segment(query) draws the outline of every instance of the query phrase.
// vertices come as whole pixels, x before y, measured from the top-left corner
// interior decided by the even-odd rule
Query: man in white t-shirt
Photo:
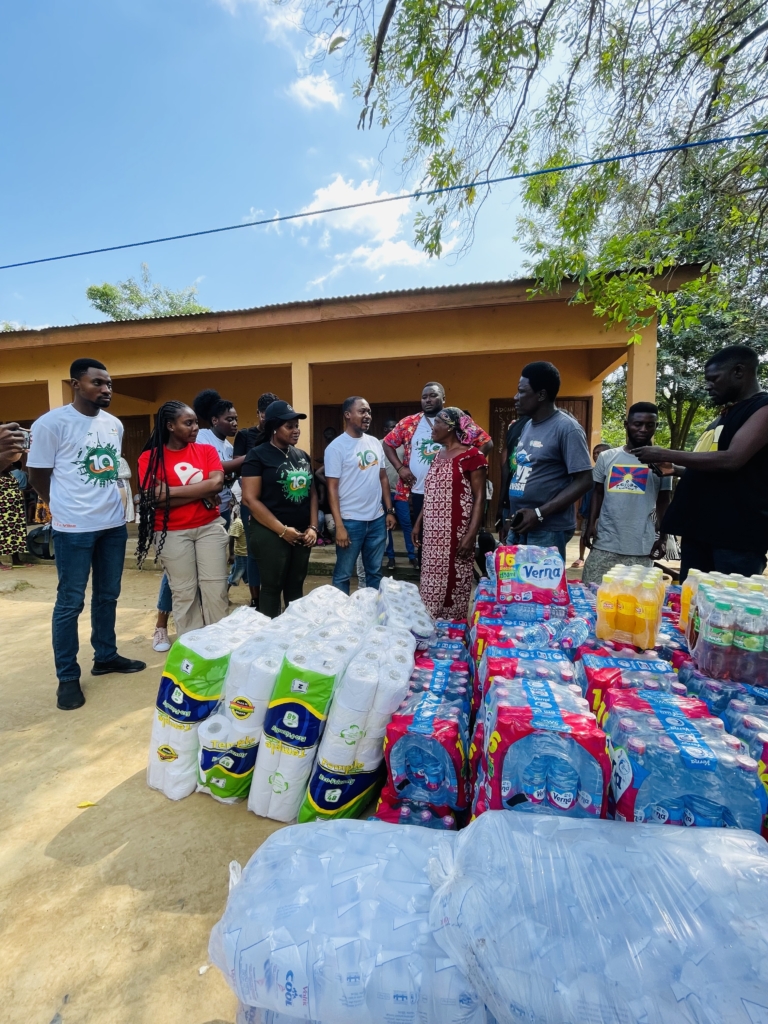
[[[58,681],[57,706],[64,711],[79,708],[86,702],[80,684],[78,620],[83,608],[88,580],[92,571],[91,640],[94,651],[93,675],[140,672],[146,663],[117,655],[115,630],[116,606],[120,592],[127,537],[124,508],[117,483],[123,432],[121,421],[106,412],[112,397],[112,381],[104,365],[96,359],[75,359],[70,369],[73,403],[44,413],[33,425],[28,463],[32,487],[50,506],[58,582],[57,596],[53,614],[53,648]]]
[[[344,432],[332,441],[325,450],[324,463],[330,508],[336,524],[336,563],[333,575],[333,584],[345,593],[349,594],[349,584],[358,556],[362,554],[366,586],[379,589],[387,530],[393,529],[396,522],[385,464],[385,457],[381,442],[368,433],[372,417],[369,403],[363,398],[356,396],[346,399],[343,404]]]

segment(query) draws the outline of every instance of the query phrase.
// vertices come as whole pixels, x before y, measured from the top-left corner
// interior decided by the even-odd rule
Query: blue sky
[[[297,30],[292,7],[275,8],[268,0],[38,0],[4,9],[0,123],[0,264],[39,257],[364,199],[403,189],[396,148],[379,129],[363,132],[356,129],[359,102],[351,94],[352,77],[339,78],[307,61],[308,37]],[[404,202],[280,228],[254,229],[0,272],[0,319],[35,326],[99,320],[84,296],[87,285],[135,276],[146,261],[156,281],[174,289],[197,283],[201,303],[218,310],[325,296],[505,278],[521,274],[522,257],[513,239],[518,208],[516,185],[502,185],[482,210],[470,254],[430,261],[412,245],[413,203]]]

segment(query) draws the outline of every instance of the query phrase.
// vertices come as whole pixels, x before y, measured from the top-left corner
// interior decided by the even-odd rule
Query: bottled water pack
[[[496,600],[502,604],[534,604],[567,606],[569,600],[563,560],[556,547],[541,547],[530,545],[498,546],[493,553],[493,563],[496,586]]]
[[[473,746],[482,745],[483,753],[477,768],[477,786],[485,787],[485,797],[476,801],[475,815],[487,808],[515,810],[530,813],[598,818],[606,814],[610,765],[605,750],[605,735],[598,727],[573,677],[568,660],[559,652],[539,652],[520,652],[521,656],[508,662],[503,676],[491,676],[484,702],[481,728],[476,727]]]
[[[686,690],[669,663],[657,658],[621,657],[607,657],[585,653],[575,665],[576,677],[590,708],[598,717],[605,693],[610,689],[643,689],[647,691],[670,692],[685,697]]]
[[[453,666],[466,663],[451,662],[433,663],[430,658],[426,667],[420,668],[418,662],[411,681],[411,692],[392,718],[386,730],[385,755],[387,766],[387,782],[384,792],[386,800],[393,803],[403,799],[461,810],[469,805],[467,753],[468,749],[469,705],[468,672],[454,671]]]
[[[766,792],[758,774],[758,762],[752,757],[740,739],[726,733],[722,719],[710,716],[705,704],[694,698],[641,691],[608,691],[603,725],[608,737],[612,765],[611,790],[613,813],[618,820],[662,824],[748,829],[759,833],[766,811]]]
[[[436,890],[429,910],[434,940],[459,968],[500,1024],[586,1022],[590,1024],[757,1024],[768,1014],[768,966],[764,942],[768,927],[768,847],[759,836],[734,830],[695,832],[688,829],[659,829],[644,824],[626,830],[609,821],[586,821],[489,812],[455,837],[440,837],[438,858],[430,864],[430,877]]]
[[[243,1005],[258,1008],[258,1015],[242,1010],[244,1021],[280,1022],[302,1020],[325,1024],[487,1024],[481,1002],[440,948],[431,941],[427,921],[432,892],[426,874],[427,861],[436,853],[434,831],[399,827],[380,822],[339,820],[298,825],[275,832],[254,854],[230,894],[223,917],[213,929],[209,949],[210,960],[218,966]],[[455,832],[440,841],[452,841]]]

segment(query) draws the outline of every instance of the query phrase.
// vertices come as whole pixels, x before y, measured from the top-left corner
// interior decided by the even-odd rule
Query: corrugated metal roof
[[[139,317],[121,321],[104,320],[66,325],[50,325],[38,328],[24,328],[10,333],[36,333],[41,331],[77,329],[115,323],[132,323],[139,322],[154,323],[167,320],[208,317],[261,312],[293,308],[303,308],[334,303],[370,301],[381,298],[405,297],[439,293],[458,293],[475,289],[522,285],[533,285],[533,279],[529,278],[479,282],[463,284],[382,291],[362,294],[319,297],[311,299],[224,310],[211,310],[205,313],[170,314],[158,317]]]

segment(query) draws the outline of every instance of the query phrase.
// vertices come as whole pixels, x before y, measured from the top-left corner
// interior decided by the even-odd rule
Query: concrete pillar
[[[307,415],[307,420],[301,422],[301,433],[300,446],[311,454],[313,430],[312,367],[306,359],[297,359],[292,362],[291,369],[292,399],[291,403],[296,411]]]
[[[57,377],[52,377],[48,379],[48,392],[49,410],[60,407],[71,402],[71,388],[68,381],[59,376]]]
[[[655,402],[656,392],[657,351],[656,340],[656,327],[655,322],[643,332],[643,341],[639,344],[629,345],[627,359],[627,407],[639,401]]]

